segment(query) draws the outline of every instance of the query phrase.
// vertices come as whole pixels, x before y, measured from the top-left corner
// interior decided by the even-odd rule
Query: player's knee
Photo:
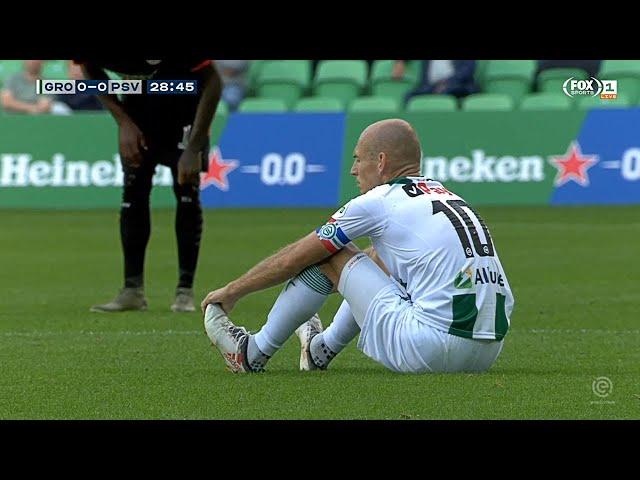
[[[129,188],[125,188],[122,198],[121,207],[122,211],[131,211],[143,209],[148,209],[150,202],[150,192],[143,189]]]
[[[187,205],[200,206],[200,195],[199,186],[194,184],[190,184],[184,185],[174,184],[173,189],[175,197],[179,205]]]
[[[321,273],[331,282],[332,286],[332,291],[335,291],[335,286],[338,284],[339,276],[328,261],[328,259],[317,265]]]

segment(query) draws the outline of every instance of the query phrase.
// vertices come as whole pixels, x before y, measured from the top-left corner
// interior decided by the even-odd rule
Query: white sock
[[[260,351],[255,342],[255,336],[250,334],[247,349],[247,360],[249,364],[251,369],[255,371],[262,370],[266,364],[270,357],[271,356],[266,355]]]
[[[343,300],[333,319],[332,323],[328,326],[322,334],[325,343],[333,352],[338,353],[348,345],[356,336],[360,332],[360,328],[357,323],[346,300]],[[313,342],[312,344],[312,354],[313,352]]]
[[[332,289],[332,284],[316,265],[308,268],[289,281],[284,287],[268,315],[267,321],[260,331],[254,335],[255,344],[262,353],[270,357],[275,353],[294,332],[297,328],[318,312]]]
[[[326,368],[333,358],[360,332],[360,328],[354,318],[348,303],[344,300],[336,313],[332,322],[324,332],[315,336],[312,340],[310,346],[311,355],[314,362],[319,368]]]

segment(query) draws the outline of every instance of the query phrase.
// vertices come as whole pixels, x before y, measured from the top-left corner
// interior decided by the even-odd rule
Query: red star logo
[[[580,146],[577,142],[572,142],[564,156],[555,156],[551,157],[551,162],[558,170],[555,180],[555,186],[559,186],[565,184],[571,179],[582,186],[589,186],[589,179],[587,170],[599,160],[597,155],[583,155],[581,151]]]
[[[221,153],[218,147],[214,147],[210,155],[208,167],[208,171],[201,177],[201,191],[213,184],[222,191],[229,191],[229,184],[226,176],[233,170],[237,168],[239,164],[238,160],[234,160],[224,161]]]

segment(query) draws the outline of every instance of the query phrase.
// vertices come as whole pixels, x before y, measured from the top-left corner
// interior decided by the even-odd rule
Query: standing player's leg
[[[183,185],[178,184],[177,162],[171,162],[171,168],[173,179],[173,189],[177,204],[175,222],[175,232],[177,241],[179,276],[176,292],[176,299],[171,309],[177,312],[191,312],[195,311],[193,299],[193,286],[199,253],[203,224],[203,216],[200,198],[200,189],[199,182]]]
[[[150,194],[152,186],[152,180],[155,170],[155,163],[147,161],[137,168],[124,167],[124,182],[123,199],[120,212],[120,224],[121,244],[123,249],[125,272],[125,288],[144,288],[144,265],[146,250],[150,236]]]
[[[124,262],[124,287],[113,301],[106,304],[93,306],[90,310],[100,312],[106,312],[130,310],[143,310],[147,308],[147,304],[144,294],[144,264],[146,249],[150,235],[150,214],[149,201],[152,184],[152,180],[156,164],[152,161],[150,156],[146,155],[141,166],[135,167],[123,164],[124,183],[120,213],[120,236]]]

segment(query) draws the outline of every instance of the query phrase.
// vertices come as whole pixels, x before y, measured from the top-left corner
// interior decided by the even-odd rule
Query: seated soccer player
[[[367,355],[393,371],[404,372],[481,372],[490,368],[500,353],[509,325],[514,299],[491,236],[481,217],[460,197],[436,181],[419,176],[421,148],[415,131],[409,123],[397,118],[373,123],[362,132],[354,151],[354,163],[351,171],[362,193],[333,214],[326,224],[261,262],[239,278],[208,294],[202,303],[206,331],[213,344],[221,353],[228,367],[235,372],[262,372],[267,362],[296,330],[302,343],[301,370],[323,369],[360,332],[358,347]],[[228,317],[236,302],[248,294],[288,281],[268,315],[266,324],[254,335],[234,325]],[[335,289],[345,298],[330,326],[324,332],[316,312]],[[373,248],[368,254],[358,250],[351,242],[360,237],[370,237]]]

